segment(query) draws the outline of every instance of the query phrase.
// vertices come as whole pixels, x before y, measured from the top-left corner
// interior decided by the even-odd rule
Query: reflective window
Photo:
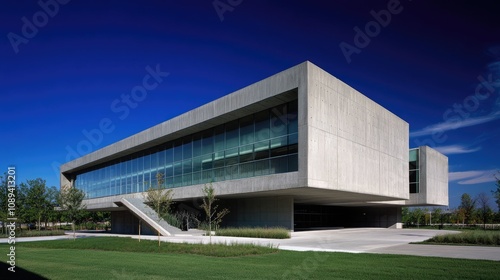
[[[169,188],[200,184],[287,172],[293,172],[298,170],[298,101],[295,101],[273,107],[185,137],[162,144],[154,148],[115,160],[101,168],[76,175],[75,186],[83,190],[87,198],[91,198],[146,191],[149,187],[157,185],[157,175],[162,173],[164,180],[164,186]],[[418,151],[410,154],[410,182],[410,191],[414,190],[418,191]]]
[[[409,153],[409,181],[410,185],[409,188],[410,193],[419,193],[419,149],[411,149]]]

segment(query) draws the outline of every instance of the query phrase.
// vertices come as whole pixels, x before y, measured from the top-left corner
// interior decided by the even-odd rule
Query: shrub
[[[177,215],[170,213],[166,213],[161,217],[170,225],[179,228],[181,227],[182,222]]]
[[[82,238],[75,241],[71,240],[43,241],[25,243],[22,247],[39,248],[62,249],[93,250],[104,251],[131,252],[139,252],[156,254],[160,253],[171,254],[191,254],[216,257],[235,257],[257,255],[277,253],[279,249],[272,246],[261,246],[253,244],[229,244],[225,243],[209,244],[173,243],[168,242],[164,242],[160,248],[154,240],[143,240],[140,242],[131,238],[115,237],[92,237],[90,238]]]
[[[500,232],[492,231],[466,231],[456,234],[452,234],[438,235],[423,242],[426,243],[438,243],[451,244],[474,245],[481,245],[496,246],[500,246]]]
[[[247,227],[243,228],[225,228],[216,230],[216,235],[221,236],[245,237],[261,238],[284,239],[290,238],[289,230],[285,228],[280,227],[266,228],[258,227],[252,228]]]
[[[37,231],[33,230],[29,231],[28,230],[24,230],[22,231],[16,231],[16,238],[19,237],[31,237],[46,236],[50,236],[65,235],[65,234],[64,230],[47,230]],[[6,234],[2,234],[0,237],[2,238],[6,238],[9,236]]]

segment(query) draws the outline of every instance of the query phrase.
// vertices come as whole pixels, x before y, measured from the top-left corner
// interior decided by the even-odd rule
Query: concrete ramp
[[[143,200],[136,198],[121,198],[120,203],[121,204],[128,209],[137,216],[141,220],[145,222],[155,230],[160,232],[161,235],[165,236],[169,236],[183,233],[180,229],[172,226],[162,219],[160,219],[155,211],[147,205],[145,204]]]

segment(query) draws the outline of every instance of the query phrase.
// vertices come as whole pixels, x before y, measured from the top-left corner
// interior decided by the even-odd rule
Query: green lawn
[[[223,279],[497,279],[500,272],[499,262],[390,255],[278,251],[280,252],[236,257],[217,257],[184,253],[148,252],[131,252],[131,248],[136,248],[137,240],[121,238],[110,246],[114,247],[121,243],[125,246],[116,249],[122,251],[104,251],[97,249],[81,249],[75,244],[72,249],[56,249],[61,241],[22,243],[16,244],[16,269],[22,268],[49,279]],[[87,246],[91,241],[102,242],[101,238],[78,239],[73,243],[86,242],[83,247]],[[0,252],[3,257],[2,264],[6,264],[7,244],[0,244]],[[5,279],[6,268],[1,266],[0,279]],[[107,238],[107,244],[114,238]],[[16,279],[32,279],[26,277]]]

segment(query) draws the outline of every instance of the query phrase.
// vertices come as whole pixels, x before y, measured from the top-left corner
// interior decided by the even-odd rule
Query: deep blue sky
[[[85,152],[83,131],[97,130],[102,119],[108,119],[114,129],[90,146],[94,151],[306,60],[310,61],[347,83],[409,123],[411,135],[410,147],[425,143],[444,152],[449,158],[450,182],[450,207],[457,207],[462,193],[476,194],[494,189],[493,174],[499,169],[500,107],[500,8],[492,1],[390,1],[276,1],[222,0],[218,2],[239,4],[219,15],[211,0],[199,1],[74,1],[49,7],[53,16],[46,16],[37,1],[4,1],[0,13],[1,109],[0,168],[6,170],[10,164],[16,165],[19,181],[41,177],[50,185],[59,186],[57,165],[75,157],[70,151]],[[147,66],[170,74],[125,116],[120,98],[142,82]],[[355,27],[365,30],[367,23],[372,36],[369,42],[358,41],[359,49],[349,57],[349,64],[340,47],[341,42],[354,46]],[[390,21],[378,30],[369,22],[375,19],[369,12],[387,10],[389,5],[392,11]],[[480,87],[478,76],[487,82]],[[28,25],[35,23],[36,34]]]

